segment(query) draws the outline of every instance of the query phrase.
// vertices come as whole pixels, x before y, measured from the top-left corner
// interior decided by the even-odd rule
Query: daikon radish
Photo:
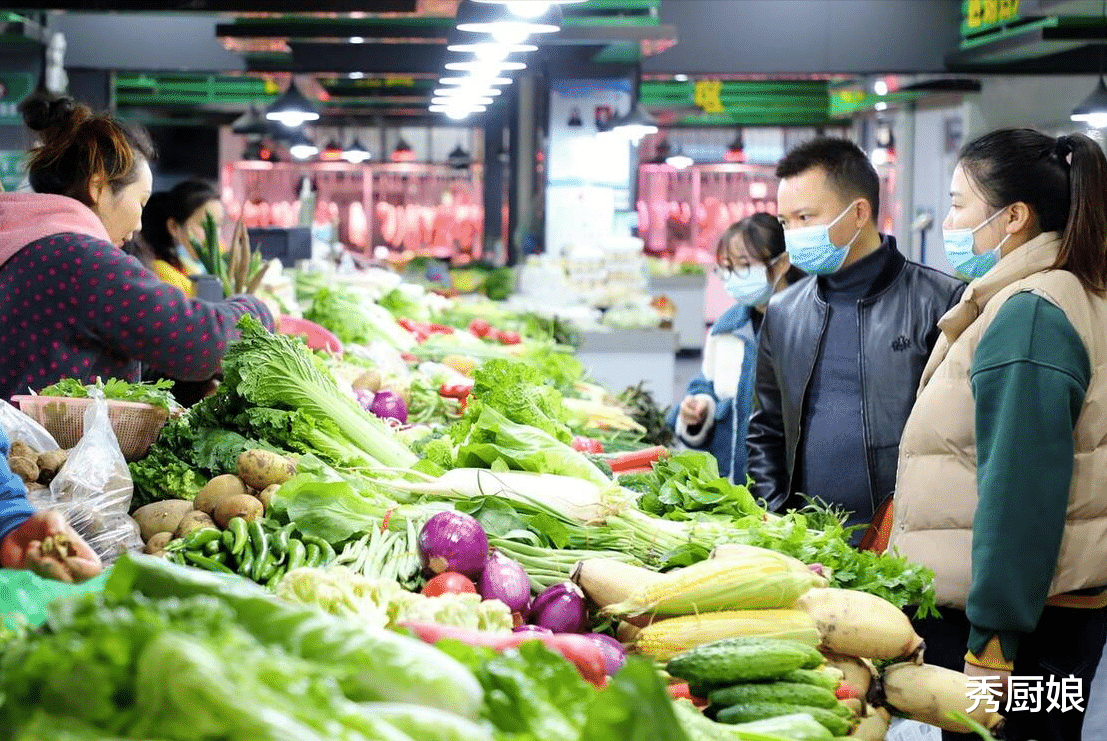
[[[601,608],[624,601],[639,589],[662,581],[666,578],[658,572],[611,559],[588,559],[578,563],[570,579],[581,588],[591,601]]]
[[[869,706],[866,714],[862,717],[858,726],[848,736],[863,741],[884,741],[890,725],[891,715],[885,708],[876,708]]]
[[[861,692],[862,696],[867,696],[876,676],[875,667],[866,659],[838,654],[823,652],[826,659],[826,665],[838,670],[842,673],[844,681]]]
[[[926,664],[918,665],[908,662],[903,662],[886,667],[883,674],[883,686],[888,705],[911,719],[934,725],[953,732],[969,733],[972,729],[948,717],[950,713],[960,712],[989,729],[994,729],[1002,723],[1002,717],[998,713],[988,712],[988,704],[986,700],[977,701],[979,682],[970,682],[970,677],[960,672]]]
[[[919,656],[923,642],[913,629],[907,616],[892,604],[874,595],[850,590],[830,588],[815,588],[808,591],[797,600],[795,607],[809,613],[815,620],[822,638],[822,648],[830,652],[880,660],[886,660]]]

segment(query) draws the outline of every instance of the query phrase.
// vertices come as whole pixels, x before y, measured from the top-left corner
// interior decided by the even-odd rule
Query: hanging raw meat
[[[453,211],[451,207],[443,205],[438,207],[435,211],[431,244],[434,247],[447,247],[452,245],[455,220]]]
[[[250,202],[246,202],[243,206],[243,220],[246,226],[250,228],[255,228],[260,226],[260,210],[257,204]]]
[[[680,210],[680,214],[679,218],[681,223],[685,225],[690,225],[692,218],[692,206],[686,202],[681,202],[679,206]]]
[[[406,208],[406,218],[407,230],[405,236],[404,243],[405,249],[413,251],[419,250],[421,246],[421,225],[420,210],[419,206],[409,204]]]
[[[328,214],[331,223],[337,224],[339,222],[340,212],[338,204],[333,201],[327,203]]]
[[[242,214],[242,210],[239,203],[234,201],[225,201],[224,204],[227,217],[231,222],[237,222]]]
[[[644,200],[637,200],[636,207],[638,218],[638,231],[639,235],[643,235],[648,232],[650,225],[650,210]]]
[[[264,227],[271,227],[273,222],[272,215],[272,205],[267,201],[262,201],[259,205],[259,226]]]
[[[313,217],[313,224],[317,226],[322,226],[329,223],[329,213],[328,204],[324,201],[321,200],[317,202]]]
[[[428,207],[420,207],[419,212],[420,234],[420,238],[423,245],[428,246],[433,243],[433,237],[435,218],[435,209]]]
[[[384,244],[392,244],[395,238],[396,230],[396,221],[395,210],[392,205],[384,201],[378,201],[375,205],[376,218],[380,231],[381,239]]]
[[[406,208],[401,205],[395,207],[396,229],[393,241],[390,243],[396,247],[401,247],[404,243],[407,232],[407,227]]]
[[[744,216],[744,208],[740,202],[733,202],[728,205],[729,219],[731,223],[735,223],[741,220]]]
[[[369,241],[369,226],[367,216],[361,201],[355,201],[349,206],[348,229],[348,237],[351,244],[364,250],[368,247]]]

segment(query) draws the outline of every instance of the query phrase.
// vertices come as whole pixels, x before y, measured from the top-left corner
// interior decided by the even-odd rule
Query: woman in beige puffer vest
[[[927,643],[926,662],[1012,682],[1000,709],[1007,717],[1006,739],[1078,739],[1084,707],[1050,707],[1049,683],[1063,706],[1062,690],[1085,697],[1107,635],[1107,485],[1107,163],[1097,143],[1082,134],[1054,138],[1026,128],[992,132],[966,145],[952,177],[950,210],[942,226],[947,254],[953,266],[973,280],[960,301],[939,323],[942,333],[929,362],[901,442],[891,546],[910,559],[932,567],[942,618],[916,622]],[[1039,676],[1040,704],[1026,703],[1018,677]],[[969,738],[945,732],[945,739]]]

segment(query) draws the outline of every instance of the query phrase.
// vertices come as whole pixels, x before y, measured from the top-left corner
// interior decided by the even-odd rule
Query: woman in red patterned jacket
[[[139,380],[143,364],[169,377],[200,382],[217,374],[228,342],[236,336],[235,324],[248,312],[272,329],[273,318],[260,300],[246,295],[213,304],[188,298],[179,289],[168,286],[120,247],[140,226],[141,209],[150,195],[152,146],[145,135],[68,98],[31,97],[20,106],[26,123],[41,139],[29,155],[28,174],[33,193],[0,194],[0,399],[41,388],[67,376],[90,382],[97,377]]]

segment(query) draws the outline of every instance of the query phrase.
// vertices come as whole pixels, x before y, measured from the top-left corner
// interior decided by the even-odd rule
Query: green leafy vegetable
[[[760,515],[762,511],[746,487],[734,484],[727,479],[720,477],[716,460],[711,455],[694,451],[689,451],[661,457],[650,472],[620,478],[621,484],[640,493],[639,506],[645,512],[671,520],[685,520],[692,519],[689,513],[705,512],[720,516],[739,518],[749,515]]]
[[[105,382],[98,380],[94,386],[103,390],[105,397],[110,400],[149,404],[160,407],[168,412],[174,412],[181,409],[170,391],[175,383],[167,378],[152,382],[131,383],[120,379],[111,378]],[[83,384],[77,379],[65,378],[39,391],[39,396],[79,398],[88,398],[88,391],[91,387]]]
[[[560,393],[548,384],[545,378],[535,369],[521,362],[493,359],[483,364],[474,373],[474,384],[469,405],[463,421],[471,422],[480,416],[482,409],[488,407],[493,408],[511,422],[534,427],[565,443],[571,442],[572,435],[568,427],[564,424],[565,414]],[[463,423],[461,429],[468,429]]]
[[[671,445],[674,439],[673,433],[666,423],[666,412],[657,405],[651,393],[641,383],[636,386],[627,388],[618,395],[619,402],[625,412],[647,430],[640,440],[651,445]]]
[[[191,501],[203,486],[207,483],[207,479],[188,463],[182,460],[168,447],[155,445],[144,458],[128,464],[134,487],[134,495],[132,499],[132,509],[163,499],[185,499]]]
[[[304,318],[319,324],[332,332],[344,343],[368,344],[374,341],[382,341],[399,350],[407,350],[415,344],[411,334],[399,326],[388,310],[377,304],[363,300],[351,292],[333,288],[322,288],[315,294],[310,307],[304,314]]]

